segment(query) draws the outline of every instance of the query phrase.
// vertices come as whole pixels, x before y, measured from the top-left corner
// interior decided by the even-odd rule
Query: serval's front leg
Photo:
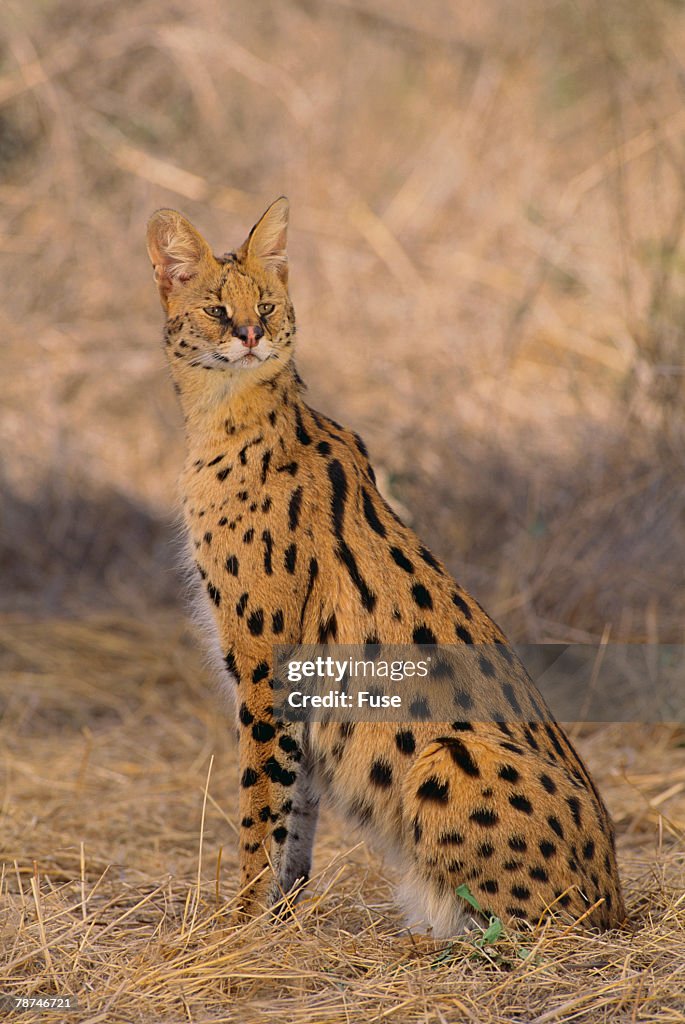
[[[276,903],[300,879],[308,874],[316,813],[316,801],[310,796],[306,752],[306,732],[304,724],[276,721],[273,712],[273,661],[271,649],[264,646],[249,657],[229,654],[226,662],[236,678],[239,730],[240,827],[239,852],[241,896],[240,909],[243,915],[254,916]]]

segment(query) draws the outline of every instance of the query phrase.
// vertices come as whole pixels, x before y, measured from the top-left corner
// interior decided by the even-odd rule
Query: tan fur
[[[381,845],[403,872],[401,895],[414,922],[445,936],[460,930],[466,917],[455,887],[466,881],[486,911],[533,923],[549,908],[579,917],[596,904],[585,921],[606,928],[623,922],[624,913],[609,817],[586,770],[492,620],[386,505],[376,488],[364,446],[356,435],[306,405],[292,358],[296,322],[287,290],[287,201],[281,198],[268,209],[239,251],[217,260],[192,226],[176,211],[158,211],[148,226],[148,246],[167,319],[166,350],[186,421],[187,457],[182,480],[184,511],[192,554],[208,601],[225,666],[235,681],[240,733],[240,864],[246,914],[272,904],[309,870],[319,794],[325,792],[340,810]],[[273,644],[317,642],[411,644],[491,644],[478,671],[455,696],[454,722],[285,725],[272,719]],[[468,710],[482,692],[503,721],[471,721]],[[250,356],[237,332],[250,327],[265,332]]]

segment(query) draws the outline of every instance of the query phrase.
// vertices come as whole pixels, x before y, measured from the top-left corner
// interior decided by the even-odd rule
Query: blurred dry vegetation
[[[201,662],[186,636],[173,521],[184,438],[161,352],[161,315],[144,249],[144,224],[154,208],[170,205],[188,214],[219,252],[236,245],[272,198],[285,192],[292,202],[291,281],[299,325],[299,369],[309,385],[309,401],[364,435],[387,495],[514,639],[532,642],[597,639],[682,643],[685,618],[685,491],[683,393],[685,295],[685,6],[681,0],[496,0],[479,4],[399,0],[137,0],[4,0],[0,6],[0,324],[0,552],[3,664],[3,736],[7,743],[5,859],[23,885],[3,876],[0,894],[14,893],[5,927],[7,962],[26,987],[91,984],[92,1020],[154,1019],[134,1005],[154,932],[176,934],[192,874],[207,753],[222,743]],[[376,978],[397,928],[375,862],[366,864],[367,889],[333,889],[336,904],[304,927],[332,956],[290,991],[292,1021],[306,1005],[323,1020],[468,1020],[472,997],[482,1020],[531,1019],[556,997],[559,1010],[539,1020],[604,1018],[679,1021],[672,974],[684,921],[675,912],[685,818],[685,760],[674,733],[604,731],[586,748],[618,820],[631,906],[653,929],[637,961],[652,972],[652,988],[625,969],[625,939],[585,965],[577,942],[551,957],[547,988],[493,989],[469,974],[459,1018],[445,1001],[431,1018],[426,993],[440,988],[434,972],[393,974],[395,988],[365,987],[354,972]],[[254,977],[249,934],[201,977],[177,949],[175,982],[197,1001],[173,1010],[183,1020],[235,1019],[197,1008],[218,979],[240,975],[261,1007],[254,1020],[286,1020]],[[226,748],[207,828],[213,849],[225,842],[225,885],[232,893],[233,751]],[[90,943],[93,905],[110,930],[103,946],[75,965],[69,943]],[[111,862],[123,863],[117,884],[86,901],[85,891]],[[157,893],[131,933],[117,923],[146,891]],[[302,934],[281,932],[280,962],[296,965]],[[116,952],[125,957],[104,981],[97,965]],[[324,823],[322,849],[335,851],[336,825]],[[151,862],[142,855],[153,830],[163,837]],[[658,750],[651,774],[625,779]],[[174,892],[154,888],[165,871],[175,875]],[[317,1003],[331,976],[348,982]],[[100,819],[107,789],[110,806],[116,828]],[[355,948],[343,971],[335,950]],[[673,845],[667,868],[662,855],[665,834]],[[597,1003],[583,1003],[591,975]],[[343,936],[351,919],[363,937]],[[96,852],[80,860],[81,841]]]

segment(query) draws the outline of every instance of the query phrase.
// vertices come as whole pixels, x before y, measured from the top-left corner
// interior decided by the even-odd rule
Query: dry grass
[[[511,936],[496,946],[492,964],[462,943],[439,965],[435,945],[403,932],[376,859],[324,818],[317,849],[319,892],[279,928],[230,929],[224,903],[234,895],[234,746],[184,622],[171,523],[183,440],[159,345],[160,317],[143,248],[144,222],[158,205],[183,208],[221,250],[236,243],[270,200],[284,191],[291,197],[293,289],[301,330],[299,363],[315,403],[365,435],[386,491],[514,639],[532,642],[598,639],[683,643],[685,520],[682,325],[685,318],[685,126],[682,67],[685,13],[677,0],[594,0],[466,5],[439,0],[336,0],[151,2],[7,1],[3,5],[0,59],[0,274],[3,369],[0,381],[1,732],[7,748],[3,789],[1,991],[79,991],[82,1021],[586,1021],[683,1021],[683,851],[685,755],[679,730],[643,726],[588,730],[581,741],[615,817],[635,934],[600,938],[550,932],[524,940],[536,955],[523,961]],[[201,808],[212,754],[202,852],[199,862]],[[216,902],[216,862],[221,846],[220,903]]]
[[[447,960],[444,946],[405,932],[392,903],[391,885],[374,858],[350,835],[341,842],[336,822],[325,816],[316,850],[316,892],[277,927],[264,920],[237,929],[228,922],[236,875],[235,749],[226,740],[228,721],[217,713],[194,645],[180,617],[168,613],[142,625],[116,617],[50,627],[47,646],[44,627],[18,619],[3,622],[6,765],[0,990],[22,993],[78,992],[81,1004],[78,1021],[286,1021],[290,1022],[427,1021],[682,1021],[685,855],[685,748],[673,749],[670,736],[642,726],[589,736],[583,749],[600,777],[619,829],[621,859],[635,933],[599,937],[553,930],[506,937],[479,955],[471,939],[455,942]],[[22,1020],[44,1020],[45,1015],[28,1013]]]

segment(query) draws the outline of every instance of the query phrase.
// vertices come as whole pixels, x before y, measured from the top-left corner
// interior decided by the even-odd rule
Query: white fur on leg
[[[462,934],[473,924],[474,916],[467,907],[463,905],[456,895],[449,895],[438,891],[421,877],[415,869],[411,869],[400,884],[397,891],[397,899],[404,912],[408,927],[413,931],[424,933],[430,932],[433,938],[445,939]]]

